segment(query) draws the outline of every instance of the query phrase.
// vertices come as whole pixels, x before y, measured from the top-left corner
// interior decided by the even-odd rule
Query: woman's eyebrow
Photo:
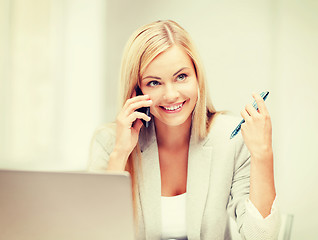
[[[161,78],[156,76],[147,76],[141,79],[144,80],[148,78],[154,79],[161,80]],[[175,76],[176,75],[185,69],[190,68],[188,67],[183,67],[180,69],[175,73],[172,75]]]
[[[190,68],[188,67],[184,67],[182,68],[175,73],[174,72],[173,76],[177,75],[177,74],[185,69]]]
[[[160,77],[152,76],[147,76],[141,79],[144,80],[148,78],[160,80],[162,79]]]

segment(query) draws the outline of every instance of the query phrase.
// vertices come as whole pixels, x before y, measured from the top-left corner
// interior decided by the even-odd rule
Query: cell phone
[[[136,110],[136,111],[144,113],[149,117],[150,117],[150,107],[143,107]],[[136,89],[136,94],[137,96],[142,95],[143,95],[143,94],[139,86],[137,86]],[[149,122],[142,119],[141,120],[142,122],[145,127],[148,128],[149,126]]]

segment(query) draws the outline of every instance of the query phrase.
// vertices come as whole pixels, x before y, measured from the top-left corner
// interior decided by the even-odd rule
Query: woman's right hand
[[[149,107],[153,104],[148,95],[142,95],[136,96],[136,93],[134,91],[132,98],[128,99],[125,103],[122,109],[118,115],[116,121],[116,141],[114,151],[126,155],[128,159],[128,157],[137,144],[140,130],[142,126],[142,121],[139,119],[142,119],[149,122],[151,118],[144,113],[136,111],[138,109],[142,107]]]

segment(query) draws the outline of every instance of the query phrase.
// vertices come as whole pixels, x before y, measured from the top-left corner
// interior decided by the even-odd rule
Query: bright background
[[[276,183],[281,211],[295,215],[291,239],[318,239],[317,219],[318,213],[318,176],[316,172],[318,168],[318,97],[314,94],[318,93],[318,0],[233,0],[219,1],[213,0],[199,1],[171,0],[152,1],[146,0],[118,0],[114,1],[94,0],[0,0],[0,168],[43,170],[85,170],[88,158],[89,143],[94,130],[100,124],[114,120],[117,113],[117,87],[120,61],[124,45],[128,37],[137,27],[159,19],[172,19],[180,23],[194,38],[206,69],[212,99],[217,110],[228,110],[237,115],[245,104],[252,101],[251,92],[267,90],[271,93],[266,102],[272,117]]]

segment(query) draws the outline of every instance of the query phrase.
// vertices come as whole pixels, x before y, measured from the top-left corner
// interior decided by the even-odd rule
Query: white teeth
[[[183,103],[181,103],[181,104],[176,106],[170,107],[164,107],[164,109],[171,111],[178,109],[182,107]]]

